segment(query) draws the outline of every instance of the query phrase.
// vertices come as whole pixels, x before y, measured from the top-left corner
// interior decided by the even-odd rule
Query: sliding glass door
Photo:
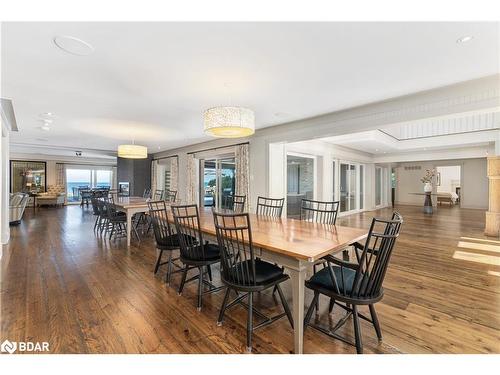
[[[87,189],[91,187],[92,179],[92,170],[88,169],[76,169],[66,168],[66,182],[67,202],[78,202],[80,199],[80,189]]]
[[[302,199],[314,199],[314,158],[289,154],[287,157],[287,217],[292,218],[300,218],[300,209]]]
[[[235,194],[235,157],[230,158],[219,158],[203,160],[201,161],[202,169],[202,182],[200,200],[201,200],[200,205],[207,207],[213,206],[219,208],[230,208],[225,206],[227,200],[226,197]]]
[[[66,169],[66,186],[67,202],[80,202],[80,189],[102,188],[106,188],[110,189],[112,186],[112,182],[113,174],[111,169],[100,169],[91,167],[87,168],[75,166],[74,167],[68,166]]]

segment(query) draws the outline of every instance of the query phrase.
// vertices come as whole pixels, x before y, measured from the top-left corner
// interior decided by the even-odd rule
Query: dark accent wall
[[[135,159],[117,158],[117,182],[129,182],[130,194],[132,196],[142,196],[144,191],[146,188],[151,189],[151,166],[152,156],[148,156],[148,159]]]

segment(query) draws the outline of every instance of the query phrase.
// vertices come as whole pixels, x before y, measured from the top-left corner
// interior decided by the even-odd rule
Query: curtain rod
[[[219,149],[226,148],[243,145],[248,144],[250,143],[248,142],[244,142],[240,143],[226,146],[213,147],[213,148],[206,149],[190,152],[186,153],[189,155],[190,154],[194,154],[202,152],[210,151]]]
[[[174,155],[163,157],[157,158],[153,158],[152,161],[159,160],[167,159],[169,158],[178,157],[177,153],[176,155]]]

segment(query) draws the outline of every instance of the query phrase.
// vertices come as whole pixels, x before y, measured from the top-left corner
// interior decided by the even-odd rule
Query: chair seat
[[[126,214],[122,213],[116,213],[118,214],[114,217],[109,219],[116,222],[126,222]]]
[[[348,295],[351,293],[356,273],[356,271],[352,269],[344,267],[342,268],[333,264],[332,267],[338,287],[340,293]],[[330,275],[329,268],[325,267],[314,274],[307,283],[310,288],[314,289],[316,287],[330,290],[335,293],[338,293],[337,289],[334,284]]]
[[[194,255],[187,260],[200,261],[205,261],[216,260],[220,259],[220,251],[218,246],[214,244],[207,243],[202,246],[199,246],[194,249],[190,250]]]
[[[180,244],[178,234],[172,234],[174,235],[167,236],[158,240],[156,240],[157,246],[159,248],[179,248]],[[191,238],[191,240],[188,239],[186,242],[191,243],[195,241],[194,237],[189,236],[185,236]]]
[[[281,278],[283,275],[283,269],[277,265],[264,261],[260,259],[255,259],[255,281],[251,270],[251,260],[244,261],[235,266],[235,271],[241,274],[242,270],[245,275],[247,274],[247,269],[249,270],[248,274],[250,279],[248,285],[261,285],[268,284],[276,280]],[[234,281],[238,281],[238,278],[235,274]]]

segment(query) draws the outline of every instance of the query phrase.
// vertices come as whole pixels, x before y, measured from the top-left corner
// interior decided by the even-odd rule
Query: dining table
[[[147,201],[148,203],[149,198],[140,197],[132,196],[121,196],[117,195],[114,199],[114,205],[116,210],[122,212],[126,213],[126,233],[127,247],[131,246],[132,217],[138,213],[145,213],[149,211]]]
[[[312,273],[313,266],[319,262],[326,255],[338,254],[354,243],[365,239],[368,234],[368,229],[350,227],[346,226],[324,224],[282,217],[278,218],[254,214],[249,214],[254,251],[256,256],[284,267],[291,280],[292,298],[292,312],[294,324],[294,353],[299,354],[303,353],[304,316],[305,304],[305,282],[307,273]],[[137,213],[144,213],[148,211],[148,198],[136,197],[118,197],[115,201],[115,208],[127,214],[127,246],[130,246],[132,216]],[[217,243],[212,207],[203,207],[199,209],[200,227],[205,239]],[[172,210],[168,210],[167,220],[173,224]]]
[[[291,280],[292,297],[292,312],[294,324],[294,353],[299,354],[303,353],[303,333],[305,285],[306,275],[312,272],[314,264],[321,262],[321,258],[327,255],[340,253],[354,243],[362,240],[368,236],[368,229],[356,228],[346,226],[322,224],[283,217],[276,218],[253,214],[249,214],[253,248],[256,256],[284,267]],[[216,241],[216,233],[213,216],[212,207],[199,208],[200,222],[200,228],[204,236],[204,240]],[[173,216],[169,209],[168,221],[173,223]]]

